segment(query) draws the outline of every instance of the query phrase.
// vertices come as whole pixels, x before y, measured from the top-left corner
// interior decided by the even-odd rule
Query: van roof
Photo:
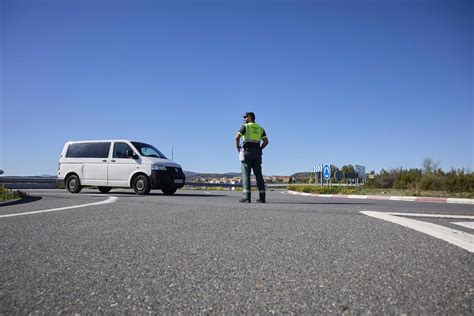
[[[103,140],[84,140],[72,141],[68,141],[68,143],[74,143],[91,142],[123,142],[123,141],[128,142],[133,142],[132,140],[120,139],[105,139]]]

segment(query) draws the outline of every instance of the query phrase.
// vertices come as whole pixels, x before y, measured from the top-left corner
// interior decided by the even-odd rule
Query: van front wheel
[[[140,175],[136,177],[133,182],[133,188],[136,194],[143,195],[145,195],[149,193],[151,189],[150,183],[148,179],[145,175]]]
[[[170,187],[172,188],[163,188],[162,191],[164,194],[165,195],[173,195],[177,190],[177,188]]]
[[[79,177],[76,175],[72,175],[68,177],[66,181],[66,187],[69,192],[74,193],[79,193],[82,189],[82,185],[81,185]]]
[[[106,193],[110,192],[112,188],[111,187],[103,186],[99,186],[98,188],[101,193]]]

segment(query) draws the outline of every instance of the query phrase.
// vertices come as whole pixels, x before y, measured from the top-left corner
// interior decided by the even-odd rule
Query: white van
[[[114,187],[132,187],[136,193],[141,195],[148,194],[151,189],[161,189],[165,195],[173,195],[177,189],[183,187],[185,182],[185,176],[180,165],[168,159],[156,148],[148,144],[126,140],[94,140],[92,141],[70,141],[65,144],[59,160],[58,180],[63,181],[68,191],[72,193],[79,193],[83,186],[95,186],[103,193],[107,193]]]

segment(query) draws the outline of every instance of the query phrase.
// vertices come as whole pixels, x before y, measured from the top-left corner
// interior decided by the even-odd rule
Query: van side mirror
[[[133,150],[127,150],[126,154],[128,158],[138,159],[138,155],[135,154]]]

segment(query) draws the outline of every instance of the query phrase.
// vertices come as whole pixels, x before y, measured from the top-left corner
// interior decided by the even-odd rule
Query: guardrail
[[[49,189],[56,188],[58,181],[56,178],[27,177],[0,177],[0,184],[11,189],[34,189],[38,188]],[[223,187],[225,188],[240,187],[243,185],[241,184],[215,183],[204,183],[186,182],[184,186],[193,187]],[[266,188],[286,188],[288,184],[266,184]],[[251,186],[256,187],[256,185],[254,184]]]
[[[43,183],[54,184],[58,183],[56,178],[51,178],[31,177],[0,177],[0,183],[4,183],[2,184],[9,183]]]
[[[56,188],[58,183],[56,178],[27,177],[0,177],[0,186],[5,187],[11,189],[52,189]]]

